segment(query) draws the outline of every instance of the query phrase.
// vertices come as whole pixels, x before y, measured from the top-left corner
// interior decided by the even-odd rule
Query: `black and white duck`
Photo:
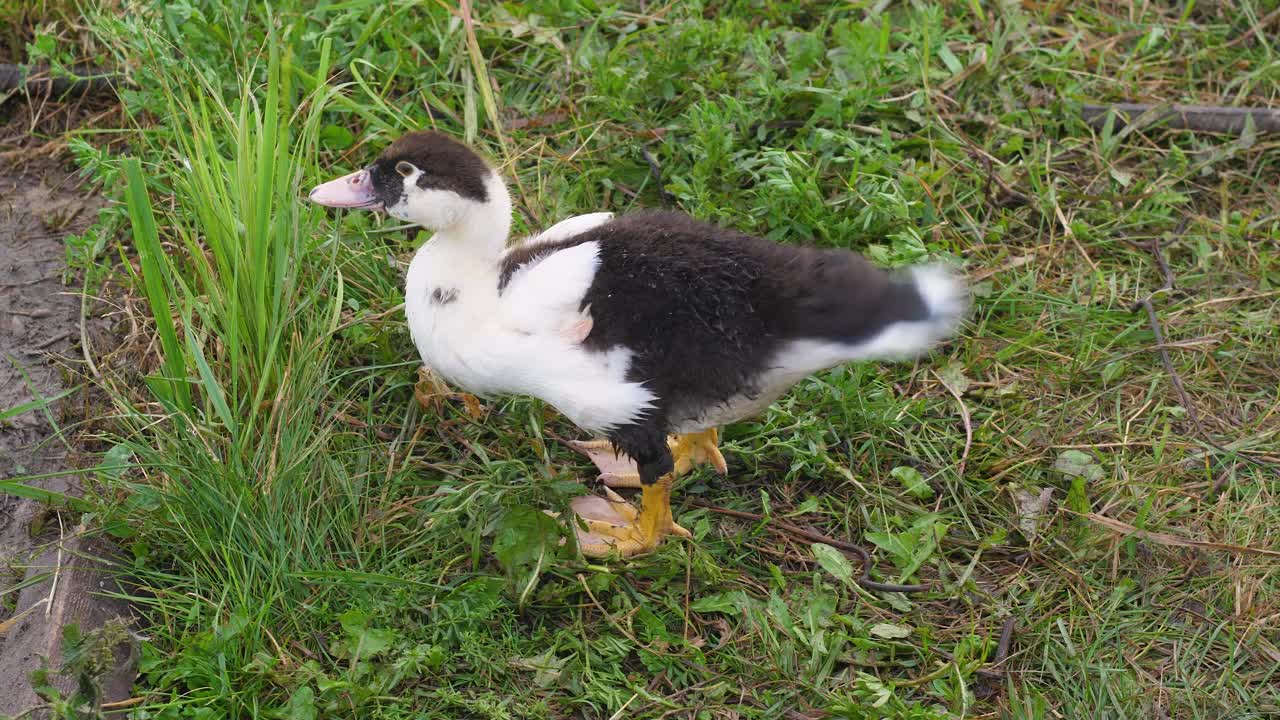
[[[668,534],[690,535],[673,521],[670,502],[671,481],[697,463],[709,463],[722,474],[727,470],[718,446],[718,427],[759,414],[801,378],[852,361],[904,359],[917,356],[954,333],[962,322],[969,298],[961,280],[940,265],[922,265],[889,273],[850,251],[783,245],[695,220],[677,212],[595,213],[573,217],[509,248],[513,206],[504,182],[491,165],[467,146],[436,132],[411,132],[397,139],[368,167],[313,188],[310,200],[330,207],[380,210],[434,232],[410,263],[405,286],[407,326],[425,364],[456,386],[478,395],[520,394],[540,398],[599,439],[575,444],[597,465],[607,486],[641,488],[638,510],[607,488],[608,497],[586,496],[574,500],[580,546],[588,556],[650,552]]]

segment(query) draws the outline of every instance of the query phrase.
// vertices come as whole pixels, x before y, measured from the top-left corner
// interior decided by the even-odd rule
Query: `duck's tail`
[[[962,324],[969,308],[969,293],[963,281],[955,271],[941,265],[916,265],[890,281],[881,300],[882,306],[879,314],[883,325],[878,332],[854,344],[857,349],[856,359],[868,358],[897,359],[915,357],[954,335]]]
[[[967,288],[958,273],[940,265],[920,265],[900,271],[883,271],[854,253],[828,253],[808,255],[813,279],[799,295],[791,316],[792,337],[776,359],[775,366],[802,374],[849,361],[910,359],[925,352],[955,334],[964,320],[970,303]]]

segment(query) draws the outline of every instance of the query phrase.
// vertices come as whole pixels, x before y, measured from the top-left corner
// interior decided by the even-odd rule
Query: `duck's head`
[[[511,203],[504,184],[496,171],[476,153],[465,145],[439,133],[421,131],[407,133],[396,140],[371,164],[363,169],[317,186],[309,194],[313,202],[330,207],[384,210],[394,217],[416,224],[433,231],[468,236],[481,232],[489,236],[500,234],[499,242],[504,242],[510,227]]]

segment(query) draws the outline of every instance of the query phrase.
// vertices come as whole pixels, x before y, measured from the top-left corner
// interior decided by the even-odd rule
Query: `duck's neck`
[[[494,172],[486,182],[486,202],[475,206],[453,225],[440,229],[429,242],[433,255],[447,256],[452,260],[491,263],[505,250],[512,223],[512,204],[508,191],[498,174]]]

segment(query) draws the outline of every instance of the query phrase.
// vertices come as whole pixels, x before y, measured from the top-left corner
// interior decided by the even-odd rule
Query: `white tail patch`
[[[951,335],[961,324],[969,306],[969,294],[962,280],[950,269],[941,265],[922,265],[912,268],[911,272],[916,282],[916,289],[930,310],[930,320],[924,321],[938,326],[939,340]]]

